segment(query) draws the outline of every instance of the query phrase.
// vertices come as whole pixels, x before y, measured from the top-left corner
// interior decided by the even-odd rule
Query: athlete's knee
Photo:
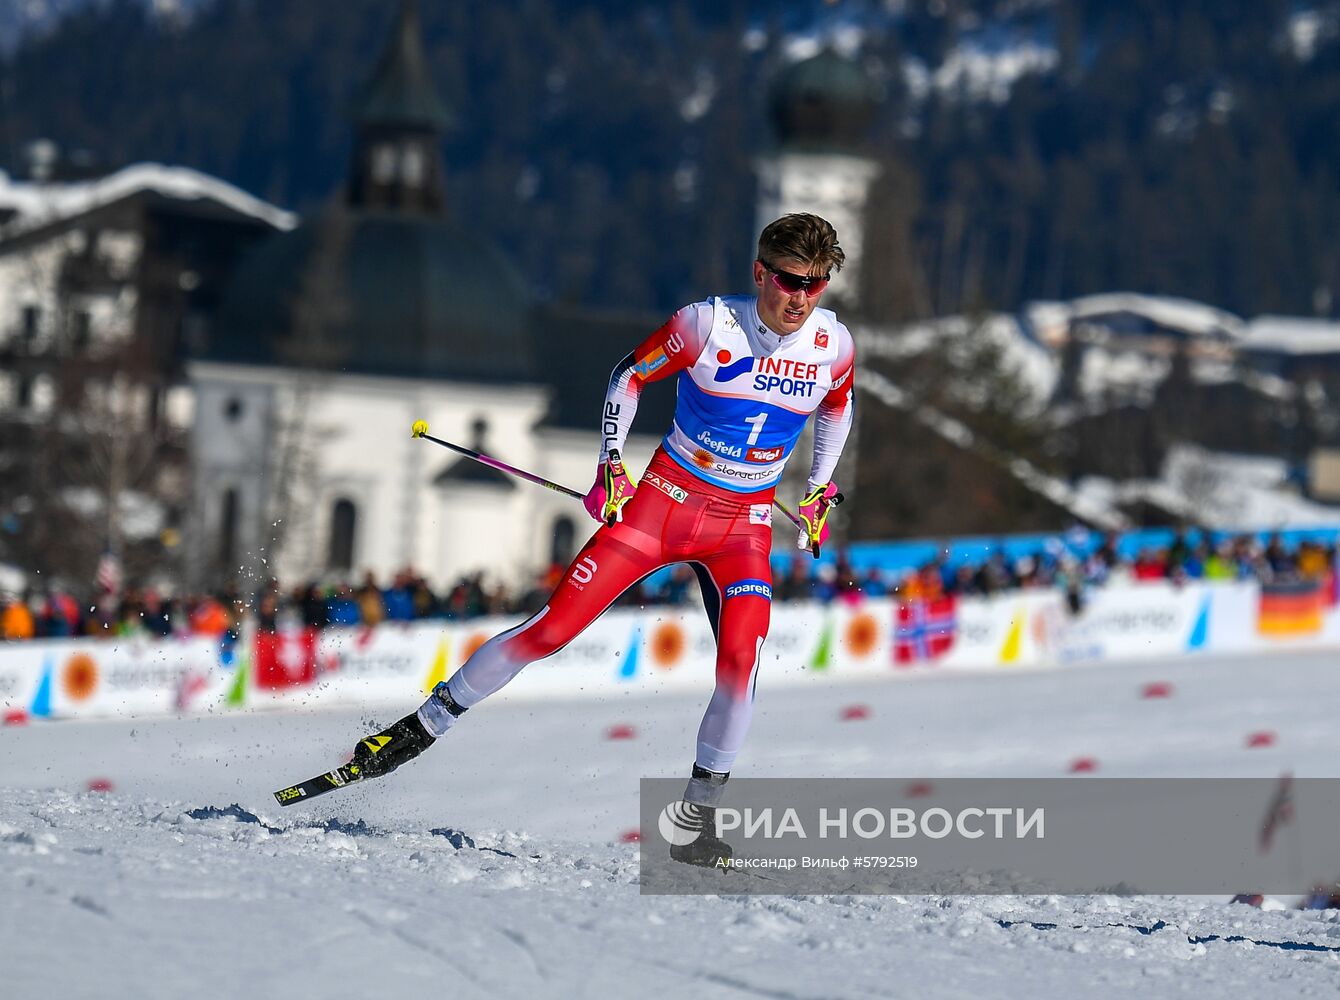
[[[528,663],[545,658],[557,652],[575,637],[575,631],[556,620],[549,614],[528,628],[507,640],[509,653],[518,658],[523,658]]]
[[[723,641],[718,651],[717,662],[717,682],[719,687],[723,686],[734,694],[743,693],[748,687],[757,664],[763,638],[750,636],[747,640],[731,641]]]

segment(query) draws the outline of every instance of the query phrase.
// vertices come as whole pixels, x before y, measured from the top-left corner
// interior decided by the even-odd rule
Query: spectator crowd
[[[372,626],[385,622],[527,614],[539,609],[561,576],[564,567],[553,564],[520,591],[487,582],[483,574],[472,574],[436,591],[423,576],[407,568],[382,585],[368,572],[361,581],[310,581],[287,591],[271,579],[252,592],[232,583],[211,594],[172,596],[152,587],[131,587],[119,593],[104,591],[86,602],[64,589],[6,595],[0,603],[0,637],[7,640],[85,636],[167,636],[186,634],[222,635],[252,615],[259,630],[271,630],[290,624],[319,628],[330,626]],[[1177,535],[1167,547],[1143,549],[1130,559],[1121,553],[1117,535],[1108,535],[1089,551],[1076,550],[1057,537],[1027,554],[1010,558],[1000,546],[978,563],[953,562],[945,554],[915,569],[887,570],[875,565],[858,572],[846,554],[818,566],[803,556],[793,556],[774,582],[775,601],[854,599],[885,596],[932,599],[953,595],[987,595],[1016,589],[1057,588],[1064,590],[1077,610],[1085,589],[1119,581],[1259,580],[1267,583],[1334,579],[1338,546],[1306,541],[1289,547],[1276,535],[1264,541],[1252,535],[1222,537]],[[682,605],[698,599],[693,569],[682,564],[632,588],[618,601],[621,606]]]

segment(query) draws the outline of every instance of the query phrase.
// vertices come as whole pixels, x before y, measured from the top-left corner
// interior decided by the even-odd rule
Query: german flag
[[[1295,582],[1262,584],[1259,601],[1257,628],[1259,634],[1270,637],[1283,638],[1316,634],[1322,631],[1326,594],[1319,580],[1308,580]]]

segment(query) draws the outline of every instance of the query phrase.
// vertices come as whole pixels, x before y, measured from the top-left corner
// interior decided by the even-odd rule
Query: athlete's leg
[[[768,558],[771,529],[766,526],[737,524],[736,533],[720,550],[703,558],[696,567],[704,594],[704,600],[717,637],[716,686],[701,723],[697,741],[696,765],[701,769],[720,775],[729,772],[744,741],[751,721],[758,664],[769,624],[771,603],[771,573]]]
[[[650,490],[645,498],[640,492],[626,507],[625,520],[610,527],[601,527],[578,554],[544,607],[527,621],[488,640],[446,681],[445,699],[440,692],[430,696],[418,712],[426,730],[437,737],[446,731],[460,714],[503,687],[528,664],[556,653],[589,626],[625,589],[661,565],[660,529],[663,524],[667,500]]]
[[[741,515],[718,547],[694,564],[717,641],[716,686],[698,731],[695,763],[683,797],[703,832],[687,845],[671,844],[670,855],[675,861],[711,867],[732,856],[731,846],[716,833],[716,813],[729,773],[742,746],[751,720],[758,665],[769,622],[771,599],[771,577],[769,563],[771,526],[751,524]]]

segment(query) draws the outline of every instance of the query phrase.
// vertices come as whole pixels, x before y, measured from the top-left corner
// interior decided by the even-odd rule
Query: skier
[[[694,567],[717,641],[716,686],[698,731],[696,759],[684,798],[695,809],[705,832],[689,845],[670,848],[674,859],[707,866],[730,854],[729,846],[711,833],[716,806],[749,726],[760,654],[768,628],[772,593],[769,557],[773,490],[808,417],[815,415],[814,453],[807,490],[798,510],[808,529],[799,535],[800,548],[818,547],[828,537],[827,516],[837,491],[831,480],[852,422],[854,346],[850,332],[818,300],[845,258],[832,225],[813,214],[791,214],[772,222],[761,233],[752,273],[758,295],[717,297],[684,307],[617,365],[610,380],[602,412],[602,439],[596,480],[583,503],[601,526],[573,560],[543,609],[523,623],[488,640],[412,714],[357,745],[352,763],[366,778],[385,774],[418,755],[457,723],[465,712],[509,682],[525,665],[558,652],[596,619],[624,590],[660,566],[684,561]],[[637,484],[619,459],[644,385],[678,373],[678,399],[672,426]]]

